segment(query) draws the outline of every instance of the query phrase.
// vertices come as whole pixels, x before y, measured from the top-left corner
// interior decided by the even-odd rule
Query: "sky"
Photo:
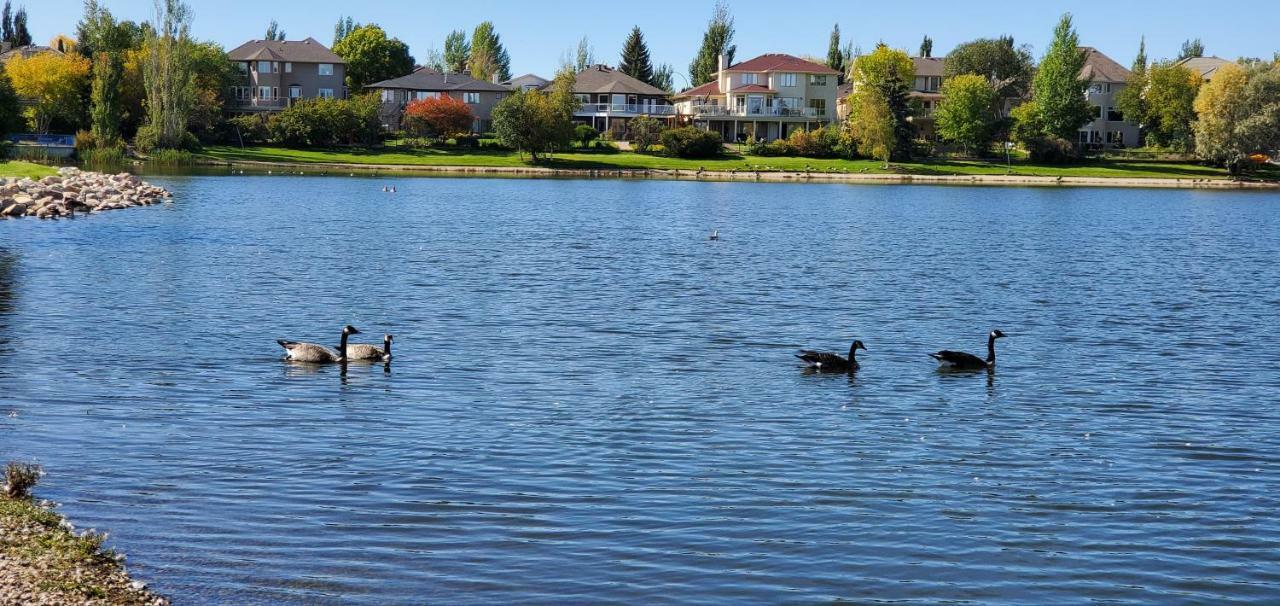
[[[825,57],[832,25],[838,23],[845,39],[869,51],[879,40],[916,55],[923,35],[934,38],[934,56],[941,56],[964,40],[1008,34],[1031,47],[1038,60],[1046,48],[1059,15],[1071,11],[1083,45],[1094,46],[1124,65],[1132,63],[1141,36],[1146,35],[1148,55],[1153,58],[1175,57],[1184,39],[1200,37],[1208,54],[1233,59],[1240,56],[1269,57],[1280,48],[1280,2],[1253,2],[1239,18],[1224,18],[1223,5],[1189,0],[1129,0],[1058,2],[1014,2],[815,0],[728,0],[735,22],[738,61],[768,52]],[[440,1],[436,0],[187,0],[193,11],[193,35],[232,47],[263,36],[270,20],[276,19],[291,40],[312,37],[329,46],[335,22],[344,15],[363,23],[375,23],[407,43],[416,59],[424,60],[430,47],[442,48],[445,35],[455,28],[469,31],[482,20],[492,20],[511,56],[513,76],[531,72],[549,77],[582,36],[588,36],[598,62],[616,65],[627,33],[637,24],[644,32],[655,65],[669,62],[677,73],[675,85],[681,88],[713,8],[713,0],[618,2],[503,0]],[[60,32],[72,35],[82,12],[83,0],[12,0],[15,7],[26,4],[32,36],[41,45]],[[147,20],[152,14],[151,0],[99,0],[120,19]]]

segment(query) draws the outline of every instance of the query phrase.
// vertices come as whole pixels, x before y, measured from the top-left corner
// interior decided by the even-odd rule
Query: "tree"
[[[989,144],[994,130],[994,116],[991,110],[997,99],[995,90],[985,77],[969,74],[965,74],[946,80],[941,89],[943,99],[935,114],[938,131],[946,139],[960,144],[967,153],[972,149],[982,149]]]
[[[1013,38],[1008,36],[994,39],[984,38],[971,41],[958,45],[945,59],[945,74],[947,78],[965,74],[971,74],[987,77],[1001,99],[1023,99],[1030,93],[1034,67],[1034,61],[1028,46],[1016,46]]]
[[[1183,65],[1173,62],[1165,62],[1152,65],[1145,75],[1146,85],[1144,97],[1146,113],[1141,118],[1147,129],[1149,137],[1155,144],[1184,151],[1194,150],[1194,130],[1192,124],[1196,117],[1194,105],[1202,80],[1199,74]]]
[[[735,32],[734,21],[724,0],[717,0],[699,51],[689,68],[689,72],[692,85],[697,86],[712,81],[718,68],[719,55],[725,55],[727,65],[733,65],[736,48],[733,42]]]
[[[499,81],[511,80],[510,65],[510,58],[496,31],[492,22],[485,21],[476,26],[471,36],[471,49],[468,64],[471,76],[476,79],[488,81],[496,74]]]
[[[13,39],[13,24],[12,9],[10,1],[6,0],[4,4],[3,9],[0,13],[0,41],[12,43]]]
[[[354,30],[358,25],[350,16],[345,17],[340,17],[335,25],[333,43],[332,45],[335,46]]]
[[[641,153],[645,153],[659,142],[665,126],[659,119],[643,115],[631,120],[628,124],[631,142],[635,150]]]
[[[26,57],[19,55],[9,59],[5,66],[5,70],[11,82],[15,94],[29,103],[25,111],[31,128],[38,133],[46,133],[52,120],[56,118],[76,119],[81,106],[81,91],[90,70],[89,60],[75,54],[60,55],[46,52]]]
[[[1147,129],[1147,102],[1146,97],[1148,60],[1145,49],[1145,35],[1140,41],[1139,51],[1131,66],[1130,74],[1126,81],[1126,86],[1116,95],[1116,106],[1129,121],[1139,125],[1144,136]]]
[[[270,41],[282,41],[286,40],[286,32],[280,30],[276,20],[272,19],[270,22],[265,34],[264,39]]]
[[[1252,77],[1244,67],[1236,64],[1228,64],[1218,69],[1212,80],[1202,86],[1194,104],[1198,119],[1195,125],[1196,154],[1202,159],[1226,166],[1232,174],[1240,174],[1248,165],[1246,159],[1250,154],[1280,147],[1280,69],[1274,66],[1269,69],[1255,71]]]
[[[492,111],[494,131],[500,142],[519,151],[522,155],[527,152],[534,163],[540,162],[540,156],[568,147],[571,143],[573,134],[572,116],[578,105],[572,91],[577,76],[571,69],[562,69],[547,90],[518,91],[499,102]]]
[[[591,65],[595,65],[594,47],[590,45],[588,37],[584,35],[580,40],[576,48],[574,64],[577,72],[581,72]]]
[[[920,45],[919,56],[928,58],[932,57],[933,43],[932,38],[927,35],[925,35]]]
[[[890,123],[893,133],[894,143],[887,148],[895,159],[908,159],[911,152],[911,142],[915,134],[909,119],[911,112],[909,97],[910,86],[914,83],[914,63],[906,52],[889,48],[881,43],[872,53],[858,57],[853,64],[852,79],[856,83],[853,97],[858,97],[874,89],[876,102],[883,100],[891,117]],[[872,103],[862,99],[855,99],[851,107],[868,108]],[[879,120],[878,108],[871,116]]]
[[[191,67],[195,94],[188,120],[188,129],[203,141],[217,136],[217,128],[223,120],[223,109],[228,100],[229,90],[240,80],[240,76],[231,62],[226,60],[226,53],[222,46],[212,41],[191,44]]]
[[[121,136],[120,127],[123,112],[121,89],[123,73],[123,53],[129,46],[128,31],[117,23],[109,11],[98,4],[96,0],[86,0],[85,5],[85,15],[78,27],[78,37],[82,52],[87,52],[92,62],[92,81],[90,95],[90,130],[98,147],[112,147],[117,146]]]
[[[422,64],[426,68],[436,72],[442,73],[446,72],[446,66],[444,57],[440,50],[433,46],[428,48],[427,52]]]
[[[146,133],[139,132],[140,147],[181,148],[187,144],[187,125],[195,94],[192,64],[192,43],[189,33],[191,15],[189,7],[180,0],[155,0],[155,15],[147,36],[144,70],[147,118]]]
[[[1182,44],[1178,60],[1183,60],[1189,58],[1203,57],[1205,49],[1200,37],[1193,40],[1189,39]]]
[[[3,63],[0,63],[0,135],[16,132],[24,128],[19,101]]]
[[[846,58],[842,50],[840,29],[838,24],[834,24],[829,39],[829,45],[826,65],[832,69],[840,73],[838,79],[842,84],[846,70]]]
[[[897,143],[895,132],[895,118],[890,109],[888,100],[877,87],[862,87],[851,96],[851,108],[848,126],[849,133],[857,143],[858,152],[865,156],[881,160],[887,168],[889,162],[894,156]]]
[[[643,34],[638,26],[634,26],[625,42],[618,67],[619,71],[648,84],[656,86],[655,74],[651,59],[650,52],[644,39]]]
[[[467,62],[471,52],[471,45],[467,38],[466,32],[462,30],[453,30],[445,37],[443,60],[446,73],[468,73]]]
[[[675,93],[674,71],[671,64],[663,63],[655,70],[653,78],[652,85],[668,93]]]
[[[405,107],[402,123],[406,129],[420,137],[446,137],[470,132],[475,118],[469,105],[458,99],[447,96],[414,100]]]
[[[358,26],[333,47],[333,52],[343,58],[346,63],[346,86],[353,91],[362,91],[366,85],[407,74],[413,71],[415,61],[409,54],[407,45],[398,39],[388,38],[382,27],[372,24]]]
[[[1033,98],[1044,135],[1066,140],[1074,138],[1078,128],[1092,119],[1092,111],[1085,94],[1088,84],[1080,75],[1085,63],[1085,54],[1080,49],[1078,35],[1073,26],[1070,13],[1062,16],[1055,30],[1054,37],[1033,79]]]
[[[13,16],[13,35],[11,42],[13,47],[19,47],[31,45],[33,42],[27,26],[28,18],[25,7],[20,7]]]

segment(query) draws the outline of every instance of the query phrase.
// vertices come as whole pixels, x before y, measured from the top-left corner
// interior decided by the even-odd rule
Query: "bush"
[[[134,144],[137,149],[144,153],[148,153],[156,149],[159,142],[160,130],[148,124],[139,128],[134,140]],[[198,139],[190,131],[183,134],[183,140],[181,144],[181,149],[189,151],[199,150],[200,146]]]
[[[10,462],[7,466],[5,473],[4,495],[10,499],[25,499],[30,498],[32,489],[37,483],[43,472],[39,465],[26,463]]]
[[[639,116],[629,123],[631,141],[635,150],[642,153],[650,151],[660,140],[661,135],[665,128],[660,120],[647,116]]]
[[[585,148],[589,147],[590,143],[598,138],[599,134],[593,126],[585,124],[578,124],[574,129],[574,139],[581,147]]]
[[[475,118],[469,105],[458,99],[447,96],[440,97],[414,100],[405,107],[401,124],[408,131],[420,137],[446,137],[469,133]]]
[[[662,133],[660,139],[666,155],[683,158],[711,158],[720,155],[723,150],[723,142],[718,134],[693,127],[682,127],[668,130]]]
[[[343,100],[322,98],[299,102],[271,117],[267,125],[271,137],[275,142],[290,146],[332,146],[340,143],[372,145],[378,142],[381,134],[381,123],[378,113],[378,101],[375,95],[370,94]]]
[[[1076,146],[1070,141],[1056,137],[1039,137],[1023,142],[1028,152],[1030,160],[1038,162],[1053,163],[1063,163],[1075,160],[1078,156]]]
[[[231,141],[238,143],[242,143],[246,145],[254,145],[267,142],[270,136],[266,121],[262,116],[253,114],[243,114],[230,118],[227,122],[236,134]]]

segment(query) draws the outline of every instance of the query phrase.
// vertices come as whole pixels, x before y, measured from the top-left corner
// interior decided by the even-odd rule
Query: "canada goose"
[[[396,193],[396,188],[395,186],[391,186],[390,192],[392,193]]]
[[[384,193],[388,193],[389,191],[389,189],[385,184],[382,188],[382,192]]]
[[[795,356],[819,372],[847,372],[856,371],[860,365],[856,360],[855,355],[857,349],[867,350],[866,346],[859,340],[855,340],[850,347],[847,359],[835,353],[803,350]]]
[[[990,332],[988,342],[988,356],[985,361],[978,357],[968,353],[944,350],[934,353],[928,354],[939,362],[940,368],[951,370],[975,370],[993,368],[996,360],[995,347],[995,340],[1006,336],[1003,332],[997,329]]]
[[[393,335],[389,334],[385,334],[382,349],[370,344],[349,344],[347,347],[347,356],[348,360],[365,360],[389,362],[392,359],[391,350]]]
[[[718,241],[720,238],[718,230],[714,230],[711,234],[709,238],[709,240],[714,241]]]
[[[342,331],[339,349],[335,351],[322,345],[311,343],[304,343],[282,340],[277,340],[278,344],[286,350],[286,359],[293,361],[315,363],[321,363],[346,362],[347,344],[349,335],[360,334],[360,331],[351,325],[346,325]]]

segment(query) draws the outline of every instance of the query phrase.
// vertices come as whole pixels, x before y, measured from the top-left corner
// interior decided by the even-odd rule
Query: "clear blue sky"
[[[956,44],[977,37],[1011,34],[1021,43],[1032,44],[1037,60],[1047,44],[1058,15],[1071,10],[1084,44],[1096,47],[1126,66],[1132,61],[1141,35],[1146,34],[1150,57],[1174,57],[1185,38],[1202,37],[1208,53],[1224,57],[1266,56],[1280,49],[1280,1],[1253,2],[1247,7],[1186,0],[1019,2],[792,0],[729,0],[736,21],[738,56],[741,60],[768,51],[825,56],[831,25],[838,22],[846,39],[868,50],[881,40],[915,54],[923,34],[935,39],[934,56],[941,56]],[[589,37],[599,61],[615,65],[625,36],[633,25],[640,25],[647,38],[655,63],[669,62],[683,74],[699,45],[713,0],[685,0],[617,3],[555,0],[426,1],[396,0],[188,0],[194,11],[194,34],[231,48],[249,39],[262,37],[269,21],[276,18],[291,40],[311,36],[329,45],[334,24],[341,14],[377,24],[408,44],[416,59],[423,60],[429,47],[442,47],[445,35],[454,28],[470,30],[481,20],[492,20],[510,52],[514,74],[533,72],[550,77],[562,55],[584,35]],[[25,4],[33,37],[42,44],[58,33],[73,34],[82,9],[82,0],[14,0],[14,5]],[[151,14],[151,0],[101,0],[119,18],[146,20]]]

